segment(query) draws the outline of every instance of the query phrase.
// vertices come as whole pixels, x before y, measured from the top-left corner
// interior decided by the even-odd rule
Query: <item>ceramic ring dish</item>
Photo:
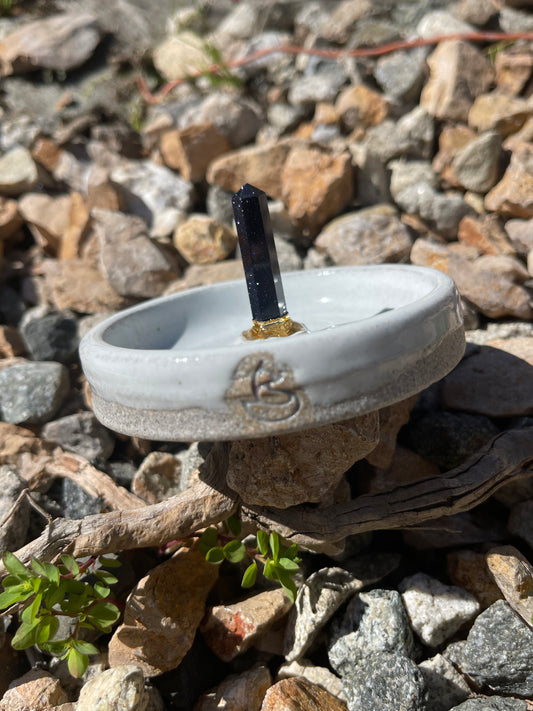
[[[451,279],[437,270],[406,265],[376,265],[283,273],[283,283],[292,318],[305,326],[305,331],[286,337],[250,341],[241,336],[250,324],[248,297],[244,280],[222,283],[157,298],[125,310],[97,325],[83,338],[80,347],[81,362],[92,391],[94,412],[100,421],[113,430],[150,439],[169,441],[225,440],[268,436],[306,429],[373,411],[413,395],[447,374],[461,359],[465,345],[458,293]]]

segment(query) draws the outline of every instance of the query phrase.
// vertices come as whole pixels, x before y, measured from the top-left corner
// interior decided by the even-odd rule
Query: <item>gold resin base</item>
[[[283,317],[266,321],[253,321],[253,325],[251,329],[243,332],[243,336],[248,340],[265,339],[272,337],[286,337],[305,330],[304,326],[294,321],[287,315]]]

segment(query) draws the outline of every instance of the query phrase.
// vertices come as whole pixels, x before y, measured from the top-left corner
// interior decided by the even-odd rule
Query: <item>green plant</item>
[[[119,617],[120,612],[117,606],[107,599],[111,592],[109,586],[117,582],[117,578],[102,567],[95,566],[116,567],[121,564],[115,559],[102,557],[98,558],[92,557],[80,565],[71,555],[62,555],[59,566],[33,559],[30,566],[25,566],[12,552],[4,551],[2,558],[8,575],[2,582],[4,590],[0,595],[0,608],[18,613],[20,624],[11,642],[14,649],[22,650],[35,645],[40,649],[67,661],[70,673],[76,677],[80,677],[88,666],[88,655],[98,653],[98,649],[91,643],[78,639],[81,628],[109,632]],[[54,639],[59,630],[59,619],[62,615],[75,621],[71,634],[63,639]],[[96,581],[92,584],[84,579],[90,572]]]
[[[298,571],[301,560],[298,556],[298,545],[286,547],[281,544],[279,536],[276,532],[267,533],[261,530],[257,531],[256,538],[256,545],[252,547],[248,546],[239,538],[241,532],[239,520],[231,516],[224,524],[225,531],[221,532],[216,528],[212,527],[205,529],[200,538],[199,549],[205,556],[207,561],[215,564],[219,564],[226,560],[232,563],[239,563],[249,556],[251,561],[244,573],[241,583],[242,588],[250,588],[255,584],[258,572],[258,563],[263,564],[263,574],[266,578],[280,583],[293,603],[297,590],[293,577]],[[234,536],[228,540],[228,533]]]

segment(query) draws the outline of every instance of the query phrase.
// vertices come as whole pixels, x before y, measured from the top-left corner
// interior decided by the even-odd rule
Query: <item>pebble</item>
[[[446,407],[494,417],[506,417],[530,413],[533,407],[533,381],[531,377],[531,364],[500,349],[487,346],[472,346],[467,351],[466,355],[461,362],[443,381],[441,390],[443,403]]]
[[[18,201],[19,212],[29,227],[37,242],[41,244],[47,252],[54,254],[58,253],[63,235],[68,225],[71,205],[71,199],[69,195],[53,197],[39,193],[27,193]]]
[[[3,38],[0,44],[0,62],[3,75],[17,74],[42,68],[51,70],[66,71],[80,66],[90,58],[99,42],[102,34],[96,17],[86,12],[71,12],[51,16],[31,22],[27,22]]]
[[[448,711],[454,706],[467,699],[470,695],[470,689],[465,680],[448,659],[438,654],[418,664],[424,678],[428,694],[428,708],[432,711]]]
[[[291,607],[291,602],[282,588],[278,588],[254,594],[240,602],[228,605],[214,606],[208,610],[200,628],[202,634],[208,646],[222,661],[229,662],[238,655],[242,654],[269,631],[272,627]]]
[[[362,666],[354,665],[350,670],[349,675],[343,677],[343,688],[348,701],[348,711],[357,711],[361,709],[380,709],[380,711],[425,711],[427,707],[427,692],[424,677],[415,663],[410,659],[400,654],[385,652],[373,652],[366,655]]]
[[[329,222],[319,234],[315,241],[315,246],[331,258],[334,264],[342,266],[364,264],[376,264],[406,261],[411,249],[413,239],[392,207],[378,205],[373,207],[348,213]]]
[[[3,521],[11,511],[20,494],[27,488],[27,484],[18,474],[14,468],[6,464],[0,466],[0,520],[2,524],[0,528],[0,549],[13,551],[17,550],[25,544],[28,531],[30,510],[28,501],[24,498],[20,500],[14,513],[7,521]]]
[[[38,179],[38,174],[37,167],[29,151],[23,147],[16,147],[11,150],[0,157],[0,193],[4,196],[18,196],[33,189],[37,185]]]
[[[499,168],[502,154],[501,149],[501,139],[499,134],[493,131],[487,131],[458,151],[450,165],[459,184],[467,190],[482,193],[491,189],[496,183],[499,177]]]
[[[2,711],[22,711],[27,709],[33,711],[43,711],[68,702],[68,698],[58,679],[42,669],[32,669],[22,676],[16,679],[10,684],[1,701]]]
[[[287,662],[292,662],[300,659],[311,648],[314,641],[328,621],[348,598],[363,587],[363,583],[345,570],[337,567],[327,567],[319,570],[312,574],[300,588],[297,595],[296,601],[290,612],[285,639],[285,647],[284,654]]]
[[[533,621],[533,567],[524,555],[513,546],[502,546],[489,550],[486,554],[486,561],[488,569],[509,605],[529,624]]]
[[[532,114],[526,99],[509,96],[498,91],[494,91],[489,93],[478,96],[473,103],[468,115],[468,125],[480,132],[493,131],[504,138],[519,131]]]
[[[442,35],[468,33],[473,31],[474,29],[471,25],[457,18],[455,14],[444,9],[435,9],[425,14],[418,24],[416,30],[418,36],[426,38]]]
[[[263,123],[262,111],[255,101],[232,93],[221,91],[215,91],[208,94],[199,105],[186,110],[180,115],[178,128],[185,128],[191,124],[210,123],[219,131],[234,148],[238,148],[252,142]]]
[[[394,590],[375,589],[365,593],[358,593],[351,599],[341,620],[333,624],[328,649],[329,662],[333,669],[343,678],[352,674],[355,667],[365,664],[366,655],[378,652],[388,652],[411,658],[414,652],[414,642],[407,615],[399,593]]]
[[[487,608],[502,597],[501,591],[488,571],[484,554],[468,549],[463,549],[447,553],[447,572],[453,584],[465,589],[477,599],[483,609]]]
[[[340,89],[345,82],[347,78],[342,69],[338,64],[334,64],[329,68],[326,64],[326,68],[316,72],[298,77],[292,81],[287,97],[290,104],[296,107],[315,104],[319,102],[336,100],[335,99]]]
[[[365,456],[376,446],[378,439],[378,417],[376,412],[341,422],[307,430],[305,436],[299,433],[280,435],[274,439],[264,438],[232,441],[226,482],[246,503],[286,508],[305,502],[319,502],[329,493],[333,492],[345,473],[352,464]],[[265,492],[264,477],[269,479],[269,489]],[[262,461],[262,466],[259,470],[251,463]]]
[[[419,98],[426,72],[427,49],[422,47],[413,49],[408,52],[402,51],[378,59],[374,73],[375,78],[385,94],[391,96],[394,100],[409,103],[416,102]]]
[[[168,81],[185,78],[203,70],[212,63],[212,59],[203,40],[195,33],[188,31],[182,31],[166,39],[153,49],[152,57],[156,70]]]
[[[193,187],[191,183],[175,173],[165,166],[156,165],[151,161],[132,161],[128,164],[119,166],[113,169],[110,174],[111,180],[122,188],[122,197],[127,212],[142,218],[148,224],[151,237],[162,237],[170,235],[185,212],[192,208],[193,198]]]
[[[480,610],[479,602],[464,589],[444,584],[438,580],[424,573],[418,573],[402,580],[399,586],[404,604],[413,629],[420,638],[423,643],[431,647],[436,647],[448,640],[465,624],[473,619]]]
[[[107,460],[111,455],[115,445],[114,437],[104,426],[100,424],[92,412],[80,412],[45,423],[41,431],[41,436],[45,439],[56,442],[65,450],[74,452],[92,462]]]
[[[459,225],[458,232],[458,241],[463,244],[470,245],[474,247],[482,254],[494,255],[507,254],[511,256],[515,256],[515,251],[505,232],[502,227],[501,222],[498,216],[492,214],[483,216],[478,218],[467,216],[462,219]]]
[[[99,514],[105,506],[103,500],[99,497],[94,497],[75,482],[65,477],[56,485],[58,490],[57,497],[61,507],[62,515],[67,518],[78,520],[90,515]]]
[[[524,144],[512,152],[510,163],[503,177],[490,191],[485,197],[485,209],[510,217],[530,219],[533,215],[533,201],[532,197],[533,189],[533,147],[528,144]]]
[[[224,224],[208,216],[200,214],[193,214],[175,228],[173,240],[176,248],[183,257],[191,264],[208,264],[224,260],[234,252],[237,242],[237,236],[234,231]]]
[[[27,351],[34,361],[56,361],[65,364],[73,360],[76,355],[79,343],[78,324],[76,316],[71,311],[56,312],[40,307],[27,310],[19,325],[19,330],[25,344]]]
[[[145,676],[156,676],[177,667],[191,647],[198,627],[204,615],[206,598],[218,575],[218,566],[206,562],[202,554],[181,548],[172,558],[150,570],[148,574],[140,580],[127,598],[123,622],[115,631],[109,643],[109,662],[112,667],[124,664],[135,664],[140,666]]]
[[[283,664],[278,670],[277,675],[277,680],[293,677],[301,677],[314,684],[328,691],[341,700],[345,701],[344,694],[342,687],[342,680],[325,667],[320,667],[305,659]]]
[[[93,209],[94,226],[98,236],[102,269],[110,286],[121,296],[133,298],[148,298],[161,295],[169,282],[179,274],[179,268],[176,261],[158,244],[148,236],[146,224],[141,218],[109,210]]]
[[[0,372],[0,410],[2,418],[5,422],[16,424],[40,424],[49,421],[56,414],[69,391],[70,387],[68,372],[62,364],[55,362],[25,362],[8,366]]]
[[[119,711],[147,711],[149,698],[144,686],[144,676],[141,668],[132,664],[130,665],[120,665],[104,671],[84,684],[75,707],[76,711]]]
[[[22,355],[26,352],[26,346],[18,330],[14,326],[6,325],[2,325],[0,328],[0,358],[7,358]]]
[[[328,691],[302,678],[294,677],[277,682],[267,690],[260,711],[346,711],[346,704]]]
[[[500,600],[479,615],[471,629],[459,657],[460,671],[465,674],[480,688],[488,691],[530,698],[533,693],[533,630],[512,609],[506,601]]]
[[[523,256],[528,254],[533,248],[533,219],[529,220],[515,219],[510,219],[505,222],[504,228],[514,248]]]
[[[7,239],[17,233],[23,223],[23,221],[19,213],[18,204],[15,200],[7,198],[0,198],[0,241]]]
[[[496,696],[484,697],[473,698],[466,701],[457,706],[455,706],[449,711],[528,711],[529,707],[526,702],[515,698]]]
[[[239,674],[231,674],[215,689],[202,696],[195,707],[195,711],[218,711],[223,708],[233,711],[261,711],[261,706],[266,693],[272,682],[270,671],[267,667],[261,665]]]
[[[148,503],[153,504],[164,500],[180,492],[181,488],[181,464],[175,455],[166,452],[152,451],[145,458],[135,473],[131,486],[133,492]]]
[[[159,144],[162,157],[166,165],[170,168],[179,171],[185,180],[195,182],[204,179],[209,162],[232,149],[226,138],[210,123],[203,124],[193,124],[183,129],[173,129],[162,133]]]
[[[336,113],[340,119],[346,132],[352,131],[355,129],[365,129],[380,123],[387,117],[389,110],[388,103],[381,94],[361,84],[344,89],[338,96],[335,102],[334,108]]]

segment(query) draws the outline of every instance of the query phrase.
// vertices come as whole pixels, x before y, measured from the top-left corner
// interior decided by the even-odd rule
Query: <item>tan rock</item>
[[[524,360],[499,349],[486,346],[472,347],[470,351],[457,367],[443,380],[441,392],[444,407],[482,414],[492,417],[503,417],[533,414],[533,370],[531,365]]]
[[[212,58],[207,49],[207,45],[201,37],[191,31],[182,31],[166,39],[153,50],[153,61],[156,68],[168,82],[175,79],[181,79],[202,71],[212,64]]]
[[[53,303],[59,310],[70,309],[82,313],[97,313],[109,311],[116,311],[132,303],[118,294],[109,284],[97,268],[81,260],[75,259],[49,260],[43,264],[44,279],[50,289]]]
[[[203,695],[194,707],[194,711],[219,711],[223,709],[230,711],[260,711],[265,694],[272,682],[270,672],[266,666],[258,666],[239,674],[230,675],[215,689]]]
[[[283,139],[274,143],[243,148],[233,151],[218,158],[209,165],[206,178],[209,184],[215,184],[230,192],[237,192],[243,184],[249,183],[263,190],[268,196],[278,199],[282,198],[282,189],[280,177],[284,165],[295,139]]]
[[[172,169],[179,170],[185,179],[195,182],[204,178],[209,164],[219,156],[231,150],[231,145],[223,135],[210,123],[193,124],[181,130],[177,129],[163,132],[160,138],[159,147],[165,164]]]
[[[291,607],[291,602],[283,590],[279,588],[252,595],[241,602],[222,606],[216,606],[210,609],[201,625],[200,629],[207,644],[214,653],[222,660],[228,662],[238,655],[243,653],[268,631]]]
[[[504,226],[505,232],[508,235],[510,242],[517,253],[523,256],[527,256],[530,251],[533,250],[533,219],[529,220],[515,219],[511,219],[506,221]]]
[[[80,256],[81,246],[89,228],[90,220],[90,216],[88,208],[81,193],[73,192],[70,197],[70,206],[67,224],[63,232],[58,254],[58,259],[74,259]]]
[[[33,669],[12,682],[0,702],[0,711],[44,711],[52,707],[68,702],[68,698],[59,681],[46,671],[38,669]]]
[[[533,58],[530,53],[507,51],[497,52],[494,62],[496,73],[496,82],[499,91],[512,96],[517,96],[521,93],[531,76],[533,68]]]
[[[510,163],[503,177],[485,197],[485,206],[487,210],[496,212],[509,217],[529,218],[533,217],[533,144],[529,143],[520,145],[512,154]]]
[[[458,234],[458,239],[461,243],[473,246],[482,254],[493,255],[507,254],[508,255],[515,255],[516,253],[504,229],[498,216],[490,214],[479,218],[467,216],[462,219],[459,225]]]
[[[280,681],[271,687],[267,692],[260,711],[347,711],[347,706],[345,702],[338,699],[327,691],[303,678],[294,677]]]
[[[150,504],[164,500],[180,491],[180,481],[181,463],[174,455],[165,452],[153,451],[146,456],[134,476],[132,483],[132,491]]]
[[[87,178],[87,191],[88,205],[89,209],[95,208],[99,208],[111,210],[120,210],[123,206],[122,194],[120,188],[117,184],[113,183],[110,177],[110,170],[96,164],[90,168]]]
[[[440,174],[450,184],[457,185],[457,180],[450,168],[453,159],[459,150],[475,139],[476,133],[466,125],[460,124],[447,124],[443,128],[439,136],[438,147],[438,151],[432,162],[432,166],[435,172]]]
[[[21,355],[25,353],[26,349],[24,342],[19,332],[15,327],[7,325],[0,325],[0,358],[9,358]]]
[[[422,91],[420,103],[423,108],[436,118],[454,121],[465,121],[474,99],[488,89],[494,78],[494,71],[487,57],[479,50],[472,45],[462,40],[450,40],[439,43],[427,61],[430,71],[429,79]]]
[[[124,621],[115,632],[109,644],[109,664],[113,667],[125,664],[138,665],[146,676],[154,676],[176,668],[192,645],[198,627],[205,612],[205,600],[218,575],[218,567],[206,562],[204,556],[197,551],[182,549],[171,558],[153,569],[138,583],[128,597],[124,614]]]
[[[349,87],[340,92],[335,103],[335,111],[340,118],[345,130],[349,132],[355,129],[366,128],[379,124],[388,116],[389,110],[388,102],[381,94],[361,84],[351,87]]]
[[[171,282],[164,292],[166,294],[176,293],[192,287],[206,285],[243,278],[243,267],[241,259],[230,259],[212,264],[204,264],[200,265],[194,264],[190,265],[181,279]]]
[[[31,155],[27,149],[23,147],[15,147],[0,157],[0,194],[8,196],[18,196],[33,189],[36,185],[38,181],[38,174],[37,167]]]
[[[351,37],[357,26],[358,21],[372,12],[372,3],[368,0],[359,0],[355,2],[352,0],[344,0],[332,8],[325,20],[320,27],[320,36],[329,41],[340,44],[344,44]]]
[[[481,95],[476,98],[468,114],[468,125],[480,132],[491,130],[495,130],[504,138],[519,131],[531,114],[531,109],[525,99],[513,97],[495,91]]]
[[[353,170],[349,153],[335,154],[319,147],[311,146],[294,146],[287,157],[281,172],[281,198],[284,202],[291,218],[297,222],[304,231],[310,235],[315,235],[327,221],[338,214],[353,197]]]
[[[527,624],[531,625],[533,617],[533,566],[521,552],[513,546],[508,545],[490,549],[486,555],[486,562],[488,569],[496,584],[511,607],[524,619]]]
[[[485,346],[495,348],[504,351],[523,360],[533,366],[533,337],[522,336],[524,337],[499,338],[487,341]]]
[[[76,711],[112,711],[116,709],[122,711],[147,711],[149,698],[144,686],[144,676],[141,668],[132,664],[118,666],[104,671],[83,685],[75,707]]]
[[[473,550],[465,549],[451,552],[447,554],[446,561],[448,574],[452,583],[457,586],[465,589],[477,599],[483,610],[489,607],[497,600],[502,598],[502,594],[489,573],[484,555]]]
[[[54,171],[59,161],[62,150],[55,142],[48,138],[38,138],[33,146],[31,154],[35,162],[42,166],[51,173]]]
[[[337,125],[339,121],[339,116],[334,106],[327,102],[318,102],[315,107],[315,112],[313,118],[313,125]]]
[[[41,68],[65,71],[79,66],[89,58],[100,40],[101,33],[95,16],[83,12],[72,12],[52,16],[24,24],[3,38],[0,44],[0,58],[3,75],[7,75],[31,71]]]
[[[231,447],[227,477],[228,485],[238,493],[245,503],[285,508],[306,502],[319,502],[328,493],[335,489],[344,474],[354,462],[366,456],[377,444],[379,437],[378,413],[374,412],[342,422],[311,429],[301,433],[282,435],[276,437],[234,441]]]
[[[237,235],[228,226],[209,216],[199,214],[192,215],[177,227],[174,233],[174,245],[185,259],[191,264],[210,264],[226,259],[235,249],[237,242]]]
[[[342,680],[338,677],[326,667],[320,667],[305,659],[301,659],[281,666],[278,671],[277,680],[295,677],[301,677],[314,684],[328,691],[341,700],[346,701],[342,686]]]
[[[30,193],[19,199],[19,212],[28,225],[38,244],[49,253],[53,255],[57,254],[64,233],[69,223],[71,200],[69,194],[56,197],[52,197],[43,193]]]
[[[408,422],[410,414],[418,399],[418,394],[406,399],[386,407],[379,410],[379,443],[375,448],[366,458],[368,462],[374,466],[384,469],[388,467],[392,462],[396,448],[396,441],[398,433],[402,426]]]
[[[17,201],[5,198],[0,198],[0,241],[7,239],[15,234],[19,230],[23,223],[23,220],[19,213]]]

